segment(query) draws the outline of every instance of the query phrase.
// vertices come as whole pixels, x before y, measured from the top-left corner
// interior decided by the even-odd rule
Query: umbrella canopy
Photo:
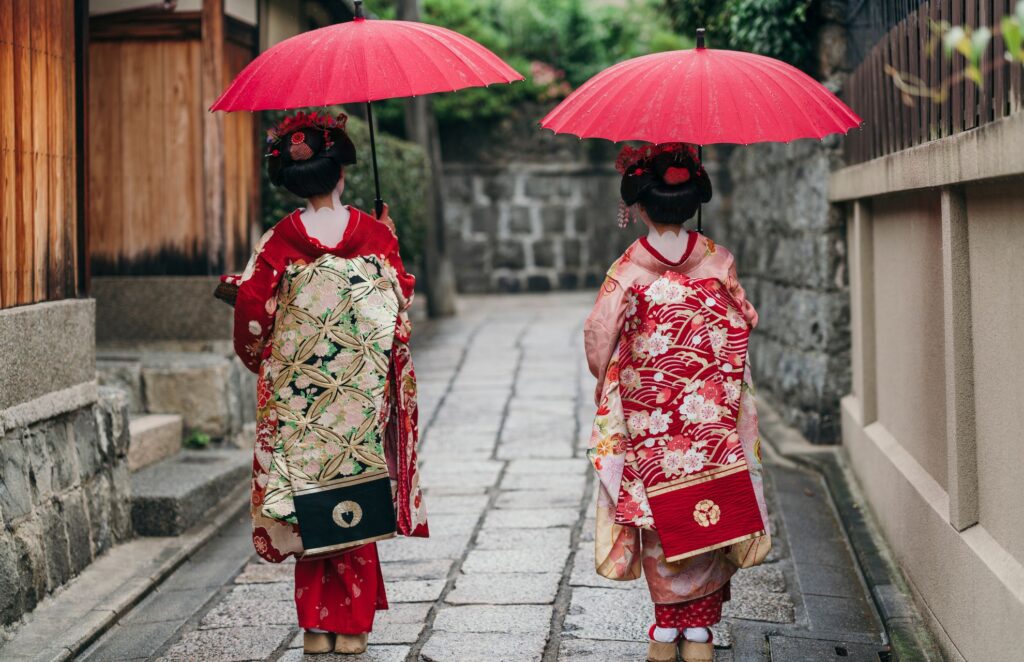
[[[270,48],[245,67],[210,109],[227,111],[285,109],[363,102],[428,94],[523,80],[523,76],[486,48],[468,37],[441,27],[417,22],[390,20],[369,20],[358,15],[353,21],[329,26],[297,35]]]
[[[523,80],[523,76],[482,45],[458,33],[438,26],[408,21],[365,19],[361,0],[355,0],[355,20],[303,33],[277,44],[260,55],[242,70],[212,107],[210,111],[276,110],[366,102],[376,193],[375,210],[379,218],[383,210],[375,142],[372,101],[428,94]]]
[[[685,142],[701,145],[717,143],[748,144],[762,142],[786,142],[801,138],[820,138],[833,133],[843,133],[863,123],[857,115],[816,80],[784,62],[751,53],[703,48],[701,35],[696,49],[651,54],[619,63],[594,76],[561,103],[541,121],[541,126],[557,133],[569,133],[584,138],[604,138],[612,141],[639,140],[652,143]]]

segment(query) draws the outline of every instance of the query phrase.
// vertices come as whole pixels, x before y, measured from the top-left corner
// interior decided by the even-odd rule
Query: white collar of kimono
[[[301,221],[308,235],[327,246],[337,246],[344,236],[345,230],[350,220],[350,211],[348,207],[341,204],[339,192],[335,190],[332,194],[330,207],[322,207],[318,209],[304,208],[300,215]]]

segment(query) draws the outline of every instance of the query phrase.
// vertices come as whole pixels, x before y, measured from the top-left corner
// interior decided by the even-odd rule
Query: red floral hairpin
[[[305,160],[313,156],[312,150],[306,143],[306,133],[298,129],[310,129],[323,131],[325,142],[325,149],[329,149],[334,145],[330,137],[331,131],[335,129],[345,130],[348,117],[343,112],[334,117],[324,113],[310,112],[312,113],[299,112],[284,119],[267,132],[268,157],[276,157],[280,155],[279,145],[285,135],[292,133],[291,142],[289,153],[293,160]]]
[[[693,145],[685,143],[666,143],[659,145],[647,144],[636,149],[626,144],[620,152],[615,165],[616,169],[620,174],[624,174],[631,168],[638,166],[639,173],[635,171],[631,174],[642,174],[644,168],[640,165],[661,154],[686,152],[698,163],[696,150]]]

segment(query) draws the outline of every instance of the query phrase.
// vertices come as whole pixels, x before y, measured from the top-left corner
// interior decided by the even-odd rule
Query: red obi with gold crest
[[[737,429],[750,327],[728,290],[716,279],[692,279],[670,271],[648,286],[636,285],[629,291],[625,323],[619,341],[619,389],[628,433],[627,448],[616,512],[616,523],[631,526],[649,525],[652,517],[668,561],[676,561],[763,535],[765,530]]]

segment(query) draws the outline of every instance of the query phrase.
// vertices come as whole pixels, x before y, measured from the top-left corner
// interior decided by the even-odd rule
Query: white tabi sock
[[[679,630],[676,628],[665,628],[654,626],[652,637],[654,641],[661,643],[671,643],[677,641],[679,634]]]
[[[707,628],[699,627],[701,628],[685,628],[683,635],[686,640],[696,643],[706,643],[711,639],[710,632]]]

